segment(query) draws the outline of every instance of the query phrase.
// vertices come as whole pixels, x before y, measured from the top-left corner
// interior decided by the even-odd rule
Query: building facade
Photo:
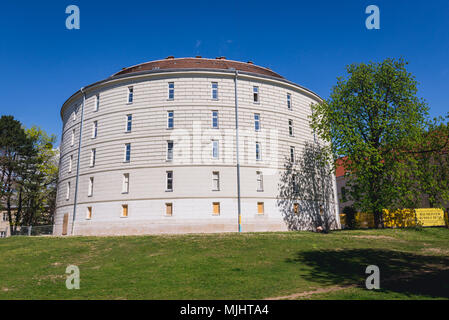
[[[6,211],[1,211],[0,214],[0,238],[2,238],[6,237],[10,235],[10,231],[9,220],[8,215]]]
[[[291,205],[281,205],[281,188],[288,188],[288,182],[283,177],[286,161],[296,161],[307,143],[312,144],[315,140],[308,124],[311,104],[322,100],[315,93],[289,81],[269,69],[246,63],[222,59],[168,57],[162,60],[154,61],[123,69],[109,78],[80,89],[63,104],[61,111],[63,127],[60,151],[60,169],[54,230],[55,235],[116,235],[203,232],[231,232],[240,231],[275,231],[292,229],[286,218],[289,214],[301,216],[302,201],[315,201],[308,199],[293,200]],[[335,179],[332,175],[332,189],[324,215],[335,219],[332,228],[339,228]],[[299,229],[314,229],[302,225]],[[240,164],[237,169],[237,151]]]

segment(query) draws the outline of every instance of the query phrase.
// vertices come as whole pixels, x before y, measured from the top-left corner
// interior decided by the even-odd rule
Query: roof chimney
[[[219,56],[221,57],[216,57],[216,59],[221,60],[223,60],[227,58],[223,56]]]
[[[169,56],[164,59],[174,59],[174,56]]]
[[[202,56],[199,56],[199,55],[194,58],[202,58]]]
[[[253,62],[251,61],[246,62],[249,64],[253,64]]]

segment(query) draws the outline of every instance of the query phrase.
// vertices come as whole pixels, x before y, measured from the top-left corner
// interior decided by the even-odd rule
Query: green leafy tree
[[[442,118],[439,117],[430,122],[427,127],[422,133],[417,142],[410,151],[414,157],[410,160],[409,167],[415,167],[413,171],[416,175],[414,178],[416,182],[411,193],[416,199],[415,202],[422,202],[422,195],[427,200],[430,207],[439,208],[444,207],[449,201],[449,122],[445,124]],[[449,113],[447,117],[449,120]]]
[[[418,140],[423,130],[428,109],[424,101],[417,97],[417,81],[406,69],[407,63],[401,59],[387,59],[379,63],[355,64],[347,66],[348,77],[338,78],[329,98],[321,103],[312,105],[311,125],[317,135],[327,143],[327,155],[335,164],[337,158],[343,157],[342,162],[346,169],[348,196],[353,201],[356,209],[373,214],[376,228],[383,226],[382,209],[395,209],[404,205],[405,199],[410,199],[411,172],[407,169],[408,159],[412,154],[400,151],[411,146]]]
[[[1,180],[0,191],[0,204],[2,210],[6,210],[10,224],[11,233],[14,232],[20,220],[20,212],[13,215],[13,211],[16,201],[20,201],[21,193],[18,187],[18,182],[21,176],[22,170],[21,162],[23,158],[29,156],[33,149],[31,141],[27,136],[20,122],[15,120],[13,116],[2,116],[0,119],[0,176]],[[17,208],[18,212],[21,208]]]
[[[23,225],[52,224],[56,198],[56,187],[58,172],[58,151],[53,148],[56,138],[55,136],[48,136],[42,129],[35,127],[25,130],[19,121],[15,120],[12,116],[1,116],[0,121],[0,176],[1,180],[0,191],[0,210],[6,210],[10,224],[10,230],[12,234],[17,231],[17,227]]]
[[[55,136],[49,136],[40,128],[35,126],[25,131],[33,147],[33,152],[24,157],[21,162],[21,177],[19,181],[20,189],[22,194],[20,198],[21,203],[18,205],[22,208],[21,219],[21,225],[52,224],[55,204],[57,176],[58,176],[58,151],[53,148],[56,138]]]

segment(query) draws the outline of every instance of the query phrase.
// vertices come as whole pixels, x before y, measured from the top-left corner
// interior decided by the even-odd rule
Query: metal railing
[[[10,234],[13,236],[35,236],[48,235],[52,235],[53,231],[53,225],[39,225],[37,226],[21,226],[17,227],[17,229]]]

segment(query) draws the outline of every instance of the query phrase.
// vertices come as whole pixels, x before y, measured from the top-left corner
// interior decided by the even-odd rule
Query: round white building
[[[326,176],[331,186],[320,191],[324,196],[308,196],[297,184],[298,175],[294,170],[289,178],[289,168],[306,163],[302,158],[317,142],[309,126],[308,117],[311,113],[311,104],[321,101],[320,97],[311,91],[287,80],[271,70],[253,64],[227,60],[223,57],[217,59],[169,57],[163,60],[149,62],[126,68],[108,78],[85,87],[73,94],[63,105],[61,111],[63,126],[60,150],[60,168],[54,230],[55,235],[124,235],[166,233],[249,231],[276,231],[294,229],[313,229],[326,222],[330,228],[339,228],[335,180],[332,174]],[[306,184],[324,180],[313,177]]]

